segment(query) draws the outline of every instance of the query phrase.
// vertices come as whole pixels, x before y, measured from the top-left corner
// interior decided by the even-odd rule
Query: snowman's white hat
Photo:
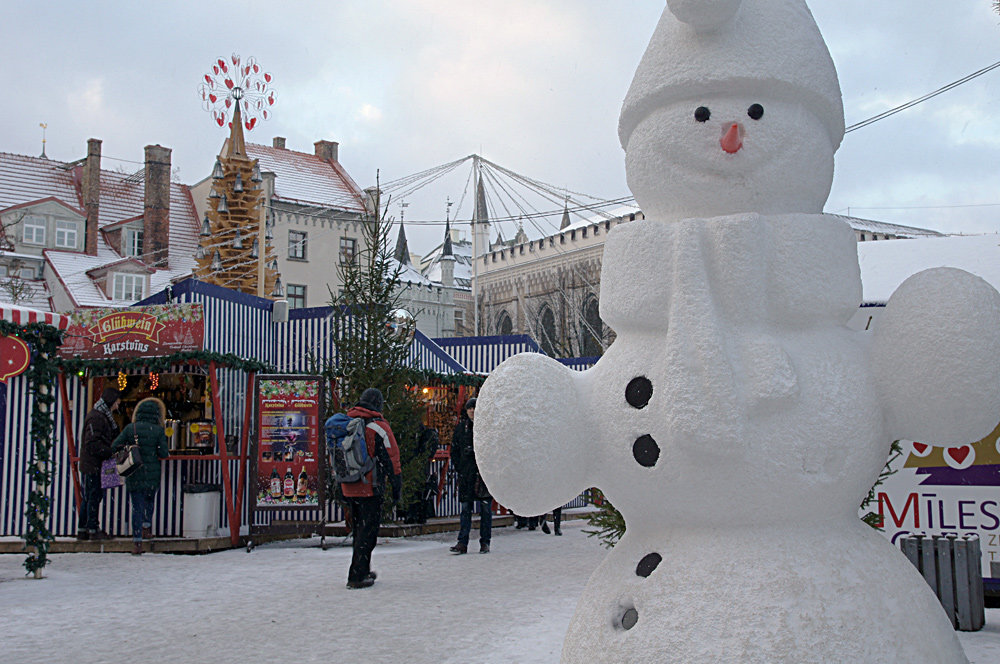
[[[685,100],[701,106],[700,100],[713,96],[745,96],[748,104],[775,99],[802,104],[818,117],[827,128],[834,149],[838,148],[845,130],[840,87],[834,65],[813,17],[803,0],[669,0],[638,67],[623,104],[619,124],[619,138],[625,149],[632,131],[650,113],[666,105]]]

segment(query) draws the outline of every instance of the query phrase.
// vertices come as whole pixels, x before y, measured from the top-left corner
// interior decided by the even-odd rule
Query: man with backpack
[[[334,471],[340,483],[341,491],[349,506],[353,520],[353,554],[348,576],[347,589],[367,588],[374,584],[376,574],[370,568],[371,555],[376,544],[380,523],[386,476],[390,480],[394,502],[399,502],[401,494],[401,470],[399,448],[388,422],[382,417],[383,395],[377,388],[367,388],[358,401],[346,414],[350,419],[343,434],[335,425],[335,418],[343,418],[337,414],[327,421],[328,442],[334,457]],[[363,427],[365,447],[353,450],[353,435],[360,432],[361,423]]]

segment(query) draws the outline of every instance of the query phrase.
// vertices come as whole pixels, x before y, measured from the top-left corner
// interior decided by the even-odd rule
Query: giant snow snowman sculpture
[[[982,280],[959,270],[939,269],[912,276],[892,297],[872,337],[845,327],[862,297],[855,240],[847,223],[822,214],[844,125],[838,79],[825,45],[804,0],[669,0],[624,102],[619,128],[630,187],[648,219],[617,227],[606,240],[600,298],[601,316],[618,337],[594,369],[578,374],[537,353],[516,356],[495,369],[481,390],[475,423],[477,455],[483,476],[497,499],[520,513],[542,513],[597,485],[626,517],[627,533],[591,577],[565,638],[563,664],[682,662],[960,662],[966,659],[941,607],[919,574],[888,541],[858,519],[858,505],[877,476],[895,437],[955,445],[977,440],[992,429],[1000,412],[1000,295]]]

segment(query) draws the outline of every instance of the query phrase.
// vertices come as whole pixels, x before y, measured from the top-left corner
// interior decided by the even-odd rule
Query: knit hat
[[[106,387],[103,391],[101,397],[102,400],[109,408],[115,404],[115,402],[119,400],[120,394],[118,390],[112,387]]]
[[[477,398],[473,397],[468,399],[465,403],[463,410],[475,409],[476,403],[476,399]]]
[[[382,393],[376,388],[367,388],[362,394],[357,404],[357,406],[376,412],[382,412],[384,401]]]
[[[709,96],[736,95],[765,103],[762,97],[801,104],[819,118],[828,131],[834,150],[840,145],[844,131],[844,117],[839,83],[834,65],[816,24],[804,0],[669,0],[639,65],[623,104],[619,124],[619,137],[623,148],[627,148],[631,134],[642,120],[657,109],[681,101],[690,101],[693,109]]]

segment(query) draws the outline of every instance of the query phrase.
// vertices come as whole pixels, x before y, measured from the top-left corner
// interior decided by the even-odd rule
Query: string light
[[[151,390],[154,391],[158,389],[159,383],[159,374],[152,371],[149,375],[150,385]]]
[[[119,371],[117,378],[117,382],[119,390],[123,392],[127,385],[127,375],[123,372]]]

